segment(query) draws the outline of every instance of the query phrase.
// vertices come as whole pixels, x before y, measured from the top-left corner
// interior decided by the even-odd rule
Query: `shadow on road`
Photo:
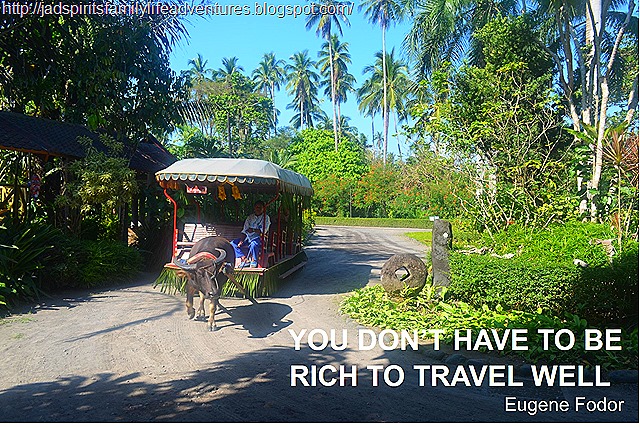
[[[10,315],[22,315],[31,314],[40,311],[54,311],[62,309],[71,309],[87,302],[104,300],[112,298],[106,292],[118,290],[131,289],[137,292],[136,288],[148,285],[157,277],[157,274],[147,273],[142,273],[138,279],[117,285],[111,283],[107,285],[98,286],[87,289],[66,289],[56,290],[40,296],[33,302],[23,302],[12,306],[10,310],[4,308],[0,308],[0,318]]]
[[[292,311],[291,307],[285,304],[265,301],[261,301],[245,305],[227,308],[223,302],[219,302],[219,308],[216,316],[217,324],[219,329],[227,328],[233,326],[239,326],[249,332],[251,338],[263,338],[271,335],[289,326],[293,322],[283,319]],[[206,318],[201,320],[206,323]],[[224,314],[227,316],[220,316]]]
[[[574,413],[540,413],[536,416],[504,412],[504,392],[481,388],[419,386],[410,358],[400,355],[401,351],[388,351],[380,355],[380,360],[398,361],[406,373],[404,384],[393,388],[383,384],[383,377],[379,376],[380,387],[372,387],[371,371],[359,366],[356,388],[348,379],[345,386],[290,387],[290,365],[322,366],[327,363],[337,367],[345,361],[345,353],[352,352],[296,350],[286,347],[275,347],[240,355],[209,369],[185,374],[168,373],[165,377],[133,373],[119,377],[108,372],[89,377],[74,376],[61,378],[55,381],[19,385],[0,392],[0,420],[7,422],[229,422],[251,421],[258,422],[376,422],[529,421],[637,421],[637,388],[629,393],[630,400],[635,403],[635,414],[632,405],[624,412],[604,414]],[[508,394],[526,397],[562,399],[560,388],[523,388]],[[602,390],[589,389],[588,394],[603,394]]]
[[[379,277],[371,271],[380,267],[391,256],[385,253],[377,254],[360,250],[356,246],[349,248],[331,241],[328,237],[314,238],[314,244],[304,249],[308,256],[308,261],[304,268],[282,282],[281,288],[275,293],[273,297],[290,297],[302,294],[338,294],[348,292],[366,286],[371,280],[378,281]]]
[[[371,282],[379,282],[379,269],[393,254],[410,253],[421,257],[425,256],[426,246],[403,236],[404,230],[373,228],[356,228],[319,226],[309,245],[305,249],[309,259],[304,268],[283,282],[275,297],[290,297],[303,294],[315,294],[320,295],[345,293],[362,287]]]

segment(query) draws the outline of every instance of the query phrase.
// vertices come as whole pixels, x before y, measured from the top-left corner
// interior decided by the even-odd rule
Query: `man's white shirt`
[[[270,225],[270,220],[269,216],[265,213],[259,216],[257,216],[253,213],[246,218],[242,232],[246,235],[249,241],[252,241],[259,237],[261,233],[263,233],[269,229]],[[247,229],[258,229],[262,232],[259,233],[255,232],[248,232]]]

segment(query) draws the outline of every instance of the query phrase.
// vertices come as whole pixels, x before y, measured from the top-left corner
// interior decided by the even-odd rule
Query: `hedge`
[[[387,227],[408,228],[431,229],[433,225],[432,221],[428,219],[385,218],[369,218],[347,217],[323,217],[317,216],[315,219],[315,225],[330,225],[351,226],[374,227]]]
[[[565,261],[535,260],[518,258],[504,259],[493,257],[489,255],[469,255],[458,253],[451,254],[450,261],[452,282],[448,290],[449,297],[480,307],[484,304],[494,307],[498,305],[517,310],[533,312],[540,308],[559,315],[565,312],[575,313],[593,323],[626,324],[638,318],[638,244],[627,246],[623,253],[615,257],[611,262],[592,265],[585,268],[579,267]]]

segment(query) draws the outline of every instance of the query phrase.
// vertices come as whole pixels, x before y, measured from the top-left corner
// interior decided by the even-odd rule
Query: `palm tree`
[[[275,106],[275,91],[280,89],[280,84],[285,81],[285,73],[284,66],[285,64],[283,60],[276,60],[275,54],[273,52],[264,54],[262,60],[252,74],[254,83],[256,84],[256,89],[260,90],[268,94],[272,101],[273,111],[272,125],[275,133],[277,127],[277,110]]]
[[[321,83],[325,88],[325,95],[331,96],[333,89],[337,113],[337,117],[341,117],[341,112],[340,107],[342,103],[346,102],[348,93],[353,91],[356,80],[354,76],[348,72],[348,65],[351,64],[351,56],[349,52],[349,43],[341,43],[336,35],[332,35],[331,40],[322,44],[322,49],[319,53],[320,58],[318,64],[321,73],[325,75],[325,79]],[[331,62],[333,62],[333,88],[331,83],[331,73],[327,71],[331,68]],[[341,119],[338,123],[338,133],[342,132]],[[333,54],[333,61],[331,61],[330,52]]]
[[[357,89],[356,94],[359,103],[358,106],[359,111],[365,115],[371,117],[372,121],[372,137],[374,133],[374,123],[376,115],[382,111],[382,94],[381,94],[379,82],[374,81],[374,77],[370,77],[365,80],[360,88]],[[380,132],[378,134],[382,135]]]
[[[376,59],[375,63],[364,68],[363,73],[371,73],[357,92],[359,101],[359,110],[367,115],[372,117],[380,111],[395,111],[397,119],[401,121],[406,117],[405,103],[411,83],[407,66],[399,60],[395,59],[393,50],[385,55],[380,52],[376,53]],[[387,150],[387,145],[384,137],[388,132],[389,117],[384,120],[383,145],[383,164],[386,164]]]
[[[358,128],[349,124],[350,118],[346,116],[340,116],[339,125],[342,133],[354,142],[357,142],[363,145],[366,143],[366,137],[364,134],[360,134]]]
[[[188,65],[192,67],[188,70],[188,74],[193,84],[196,85],[207,80],[206,75],[213,70],[206,68],[208,61],[203,58],[201,54],[198,53],[196,57],[188,61]]]
[[[297,155],[295,155],[290,152],[285,148],[273,148],[268,150],[265,156],[265,159],[283,168],[290,169],[295,168],[297,161]]]
[[[346,116],[341,116],[339,121],[339,125],[342,130],[342,135],[345,136],[355,142],[358,142],[360,138],[358,129],[354,126],[351,126],[349,122],[350,118]],[[332,119],[323,112],[316,125],[316,129],[332,130]]]
[[[493,19],[502,16],[518,14],[523,7],[523,0],[500,0],[494,1],[460,0],[424,0],[419,2],[415,1],[416,6],[412,28],[407,35],[404,42],[404,46],[409,54],[417,60],[419,73],[426,75],[444,61],[459,62],[467,53],[474,64],[480,62],[481,53],[479,44],[469,43],[472,34]]]
[[[386,157],[388,137],[388,130],[389,120],[387,106],[387,76],[386,74],[387,68],[385,63],[386,59],[386,49],[385,34],[387,29],[394,21],[402,19],[404,13],[404,9],[401,3],[395,0],[364,0],[360,6],[360,10],[365,9],[364,13],[369,19],[371,23],[380,25],[382,32],[382,45],[383,97],[382,111],[383,117],[384,152],[383,163],[386,164]]]
[[[318,102],[317,93],[319,76],[314,70],[317,64],[309,57],[307,49],[303,51],[295,53],[291,58],[292,63],[286,65],[287,78],[288,82],[286,87],[289,92],[295,99],[286,108],[293,108],[297,113],[292,119],[292,123],[297,128],[313,126],[313,120],[318,111]]]
[[[322,0],[319,5],[324,7],[325,13],[320,13],[321,8],[315,8],[319,11],[308,15],[305,28],[308,30],[316,26],[316,34],[330,42],[333,26],[342,37],[342,33],[341,21],[348,26],[350,24],[344,12],[330,13],[331,9],[341,11],[342,9],[338,6],[344,6],[348,3],[332,0]],[[335,149],[337,152],[339,140],[337,126],[336,98],[332,48],[331,43],[329,44],[330,75],[331,81],[331,96],[333,111],[333,123]]]
[[[317,104],[315,104],[310,107],[304,110],[304,118],[299,111],[293,115],[290,121],[290,125],[295,129],[300,129],[302,121],[305,124],[307,128],[311,128],[315,127],[314,123],[318,123],[323,121],[325,117],[327,117],[325,112],[319,108]],[[289,108],[297,107],[295,101],[286,106]]]
[[[239,60],[236,56],[229,58],[222,58],[222,64],[223,66],[217,70],[213,72],[213,78],[221,80],[228,80],[233,73],[244,71],[243,67],[238,65]]]
[[[135,18],[148,23],[156,39],[167,53],[170,53],[175,46],[183,39],[189,40],[189,34],[185,24],[186,20],[178,14],[145,14],[142,16],[138,16]],[[183,2],[177,0],[169,0],[167,3],[178,5]]]

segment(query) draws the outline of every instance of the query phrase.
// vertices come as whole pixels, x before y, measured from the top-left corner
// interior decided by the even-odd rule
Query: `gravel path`
[[[182,296],[164,294],[153,288],[149,280],[130,286],[98,290],[70,292],[47,299],[0,322],[0,421],[71,422],[128,421],[132,422],[295,421],[408,422],[435,421],[638,421],[638,385],[623,385],[606,388],[559,388],[419,387],[414,364],[443,364],[422,353],[409,351],[357,350],[358,325],[338,312],[339,303],[349,291],[379,281],[380,266],[395,252],[410,252],[423,257],[426,247],[402,235],[409,229],[342,227],[322,226],[307,249],[309,264],[285,282],[277,295],[254,304],[242,299],[221,299],[223,308],[217,319],[219,330],[209,334],[205,321],[187,321]],[[572,399],[577,394],[626,400],[623,412],[598,412],[540,413],[535,416],[504,412],[505,395],[543,399]],[[290,387],[290,366],[358,365],[358,387],[344,386]],[[304,341],[302,349],[296,352],[289,328],[297,332],[315,329],[347,331],[348,345],[346,350],[311,350]],[[408,374],[400,387],[374,386],[367,365],[401,365]]]

